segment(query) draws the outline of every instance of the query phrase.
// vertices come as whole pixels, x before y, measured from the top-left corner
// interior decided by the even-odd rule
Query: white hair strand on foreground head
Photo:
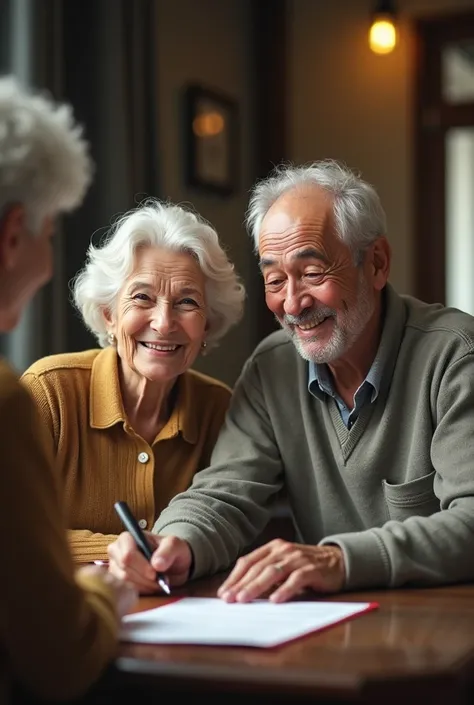
[[[92,178],[93,164],[88,152],[88,143],[82,138],[82,127],[74,122],[71,108],[64,104],[58,105],[45,94],[25,92],[14,77],[0,77],[0,216],[9,204],[19,203],[25,206],[28,218],[36,225],[46,216],[72,210],[81,203]]]
[[[205,285],[209,328],[206,336],[207,348],[213,348],[231,327],[239,322],[242,316],[245,297],[245,289],[221,245],[216,231],[202,218],[194,212],[179,205],[162,202],[156,199],[149,199],[143,204],[120,217],[99,246],[90,245],[85,266],[72,283],[74,303],[88,328],[96,337],[102,348],[109,344],[106,325],[103,313],[105,308],[113,311],[118,294],[126,280],[133,270],[135,253],[138,247],[147,245],[171,250],[177,252],[187,252],[196,258],[205,277]]]

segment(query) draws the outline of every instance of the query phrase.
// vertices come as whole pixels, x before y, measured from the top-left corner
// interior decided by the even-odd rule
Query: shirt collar
[[[176,436],[181,432],[185,440],[189,443],[196,444],[198,440],[198,423],[195,398],[192,372],[188,371],[178,377],[176,400],[171,416],[159,434],[156,440],[163,440]]]
[[[308,391],[322,401],[327,393],[333,397],[335,393],[327,365],[323,364],[316,364],[310,361],[308,364]],[[367,383],[372,387],[371,402],[374,402],[379,394],[382,368],[378,353],[364,381],[359,388],[363,386]]]
[[[126,415],[124,410],[120,387],[118,368],[118,356],[115,347],[109,346],[98,354],[93,363],[91,373],[90,400],[90,424],[91,428],[103,429],[108,428],[119,422],[126,423]],[[192,372],[186,372],[177,379],[177,386],[176,401],[171,416],[155,440],[169,439],[176,436],[181,432],[187,442],[194,444],[198,441],[198,430],[193,391],[193,377]]]
[[[125,414],[120,390],[116,349],[112,345],[99,352],[92,365],[90,389],[90,426],[97,429],[109,427],[121,421],[125,422]]]

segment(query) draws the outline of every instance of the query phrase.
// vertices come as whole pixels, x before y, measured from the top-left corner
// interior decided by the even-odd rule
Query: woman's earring
[[[115,343],[115,335],[111,332],[109,332],[108,335],[108,341],[110,345],[114,345]]]
[[[202,341],[201,346],[201,350],[202,354],[205,354],[205,351],[207,347],[207,343],[206,341]]]

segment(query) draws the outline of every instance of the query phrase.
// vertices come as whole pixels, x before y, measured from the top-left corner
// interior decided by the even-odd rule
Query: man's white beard
[[[301,357],[316,364],[327,364],[341,357],[348,351],[363,332],[374,311],[375,303],[361,268],[359,275],[357,300],[354,305],[342,314],[326,306],[318,306],[299,316],[286,315],[280,324],[290,337]],[[297,333],[291,326],[298,325],[306,325],[312,323],[319,323],[328,317],[332,317],[334,321],[334,327],[330,339],[324,344],[318,344],[318,334],[316,328],[314,337],[301,340]]]

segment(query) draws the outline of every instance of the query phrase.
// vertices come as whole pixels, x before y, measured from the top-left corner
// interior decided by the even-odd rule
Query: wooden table
[[[206,702],[258,704],[275,703],[358,703],[384,705],[438,704],[451,705],[474,703],[474,585],[441,588],[364,592],[336,596],[328,599],[379,602],[379,609],[324,631],[275,649],[194,646],[122,644],[113,680],[130,693],[134,702],[175,696],[203,696]],[[177,591],[175,595],[214,596],[224,576],[218,576],[197,582]],[[153,608],[164,602],[164,598],[141,598],[138,610]]]

